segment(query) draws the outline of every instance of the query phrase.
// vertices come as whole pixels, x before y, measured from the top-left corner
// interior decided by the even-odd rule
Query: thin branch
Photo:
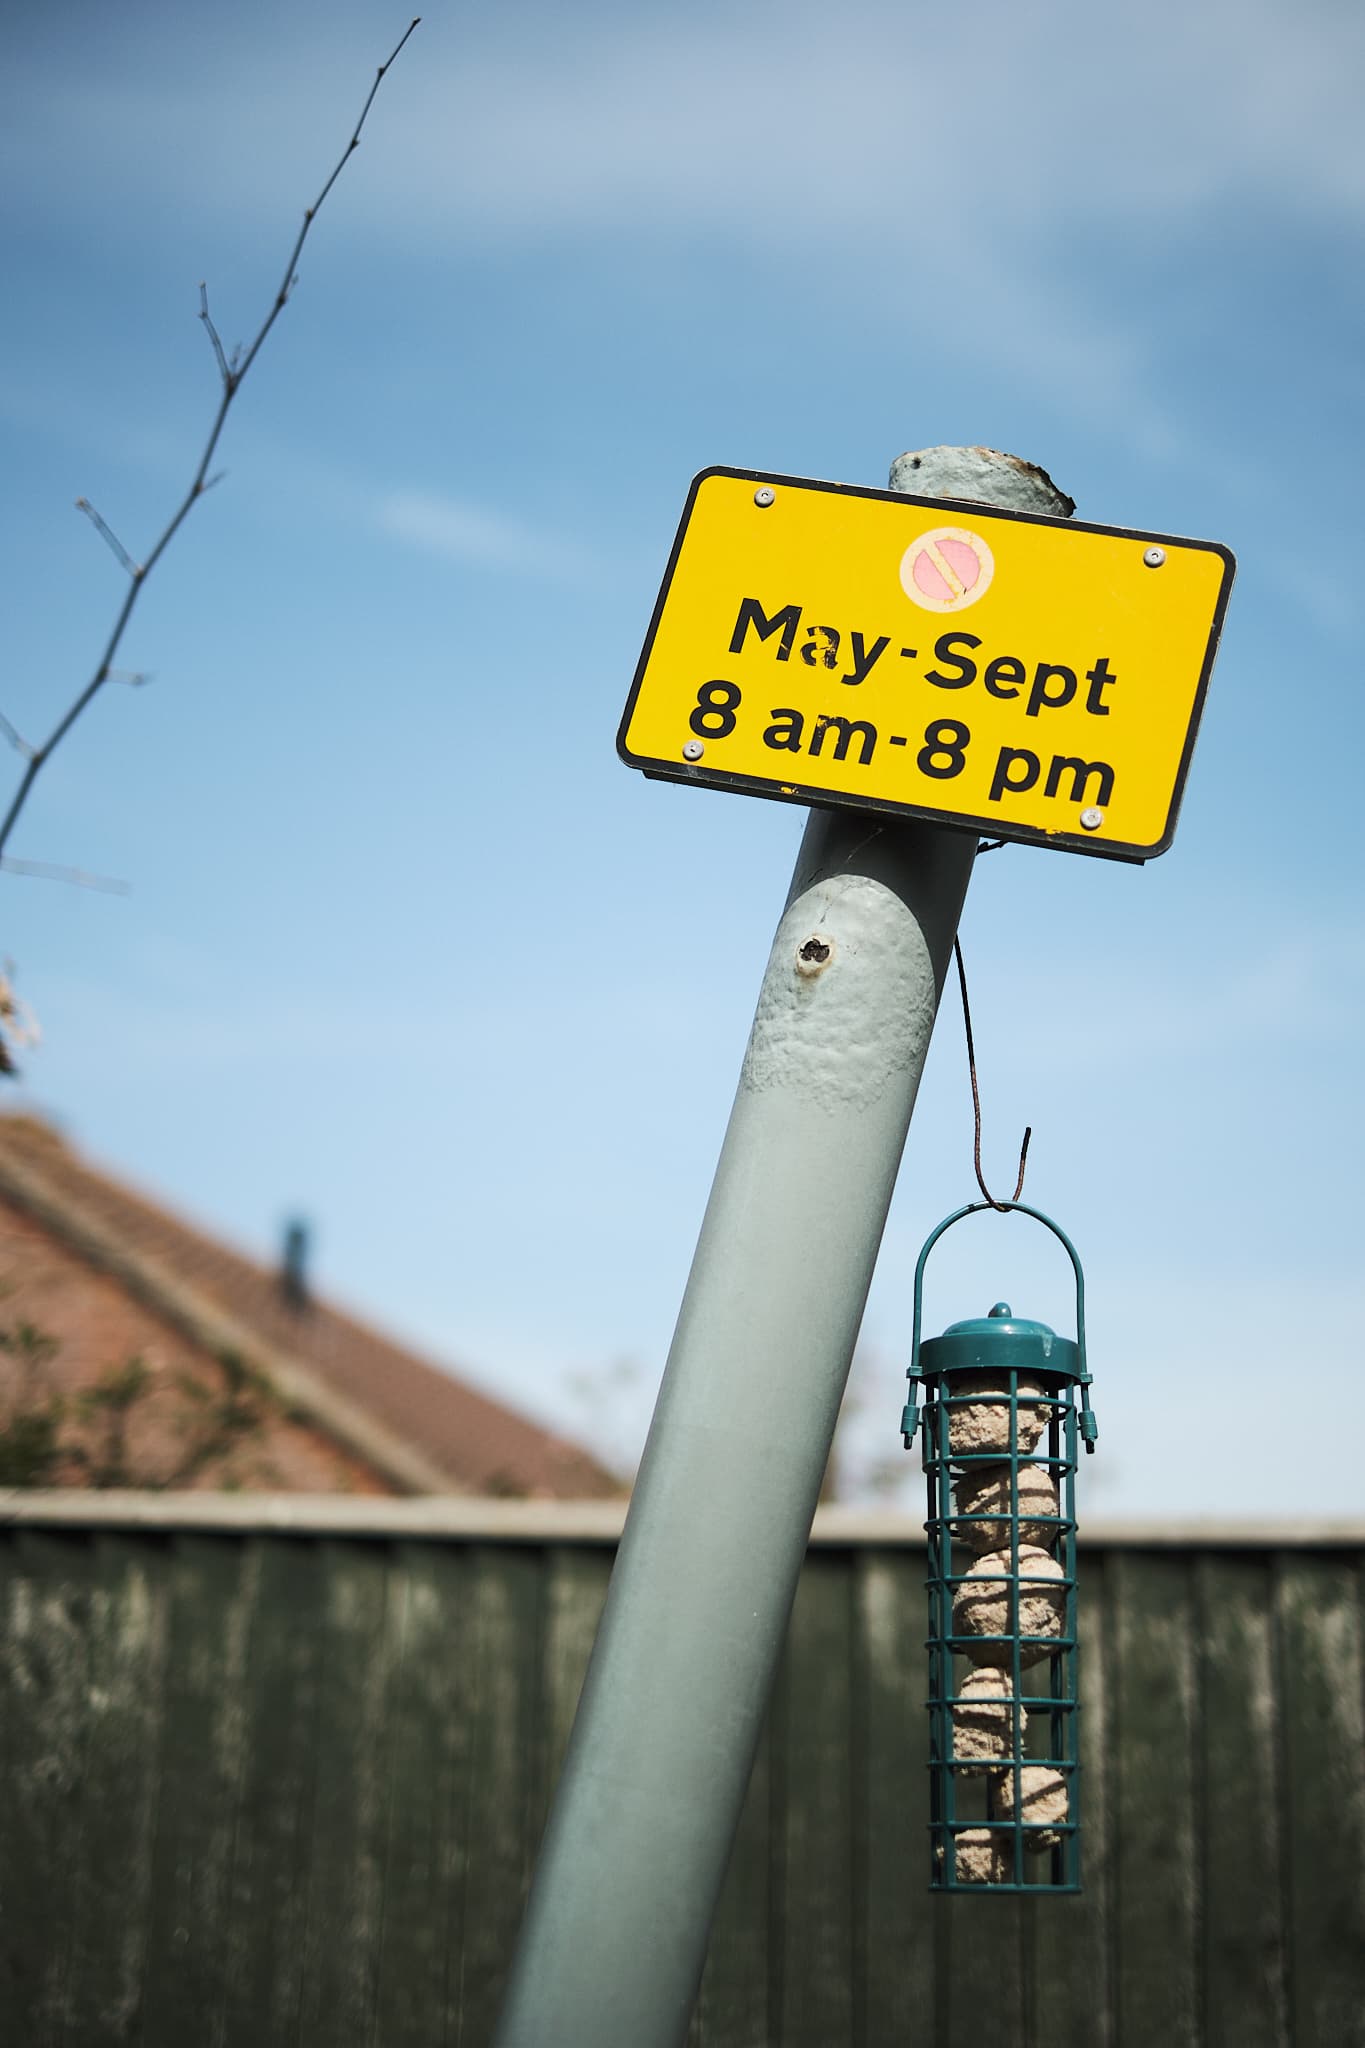
[[[231,384],[231,373],[218,332],[209,312],[206,282],[200,281],[200,319],[204,325],[212,345],[224,385]]]
[[[31,759],[34,751],[32,747],[22,736],[4,714],[0,712],[0,732],[9,742],[13,748],[27,758]]]
[[[278,315],[285,305],[297,282],[297,262],[312,224],[349,158],[359,145],[363,128],[381,82],[421,20],[415,16],[384,64],[380,65],[349,142],[313,204],[306,210],[298,235],[290,255],[276,299],[260,331],[234,375],[238,384],[246,374]]]
[[[0,857],[0,869],[26,877],[53,880],[106,893],[125,895],[130,894],[130,885],[122,879],[96,875],[73,867],[47,862],[23,860],[6,855]]]
[[[75,500],[76,508],[85,513],[135,583],[145,572],[137,563],[94,506],[84,496]]]
[[[304,218],[285,268],[283,281],[260,328],[240,362],[227,362],[207,311],[207,294],[201,286],[201,312],[218,355],[223,390],[202,454],[185,495],[142,564],[136,565],[86,499],[78,500],[129,571],[130,584],[94,673],[41,746],[28,750],[28,762],[0,827],[0,856],[5,848],[39,772],[113,672],[112,664],[142,587],[196,503],[220,477],[208,475],[232,401],[297,281],[297,261],[311,226],[347,161],[359,144],[361,133],[381,82],[421,20],[416,17],[377,72],[349,142]]]

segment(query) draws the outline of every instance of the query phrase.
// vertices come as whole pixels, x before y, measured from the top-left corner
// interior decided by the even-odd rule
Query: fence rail
[[[482,2048],[490,2033],[540,1830],[605,1592],[618,1511],[521,1503],[95,1499],[0,1498],[0,1998],[14,2048],[195,2047]],[[908,1524],[824,1514],[797,1595],[783,1668],[758,1754],[691,2033],[700,2048],[1312,2048],[1365,2045],[1365,1665],[1361,1646],[1365,1527],[1082,1531],[1080,1560],[1086,1889],[1079,1898],[931,1898],[927,1892],[923,1558]]]

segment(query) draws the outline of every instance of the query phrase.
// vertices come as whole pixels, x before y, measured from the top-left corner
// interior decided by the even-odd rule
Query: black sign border
[[[1166,852],[1172,844],[1236,566],[1234,553],[1221,543],[996,507],[979,501],[932,497],[717,464],[698,473],[692,480],[618,730],[616,748],[621,761],[654,779],[712,787],[818,809],[852,809],[893,818],[903,818],[999,839],[1139,865]],[[990,519],[1103,535],[1142,543],[1203,550],[1221,557],[1224,570],[1163,833],[1156,843],[1141,846],[1116,841],[1102,842],[1077,832],[1047,832],[1042,828],[849,793],[837,793],[786,779],[780,786],[752,776],[703,765],[636,755],[626,746],[626,738],[699,490],[706,481],[718,477],[775,488],[790,487],[926,509],[944,508]]]

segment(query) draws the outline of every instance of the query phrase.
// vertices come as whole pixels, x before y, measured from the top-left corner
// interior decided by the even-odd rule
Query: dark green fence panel
[[[854,1716],[850,1733],[855,1909],[852,1966],[855,2024],[853,2038],[859,2048],[936,2039],[927,2023],[934,2011],[937,1964],[935,1930],[937,1911],[947,1901],[927,1897],[929,1786],[926,1764],[928,1677],[921,1560],[868,1550],[848,1557],[855,1598],[854,1655]]]
[[[1365,1903],[1365,1691],[1362,1669],[1360,1566],[1340,1559],[1295,1556],[1278,1560],[1276,1613],[1283,1703],[1283,1740],[1286,1798],[1292,1823],[1287,1832],[1285,1870],[1289,1923],[1291,2040],[1308,2045],[1365,2041],[1365,1992],[1362,1988]]]
[[[1206,2026],[1211,2040],[1237,2042],[1243,2048],[1281,2048],[1290,2038],[1287,2004],[1287,1946],[1281,1873],[1285,1832],[1281,1807],[1283,1785],[1277,1750],[1278,1723],[1271,1568],[1264,1559],[1203,1557],[1196,1566],[1196,1606],[1200,1663],[1200,1820],[1204,1850],[1202,1936]]]
[[[244,1688],[261,1561],[259,1546],[230,1538],[186,1535],[167,1552],[160,1573],[167,1605],[167,1650],[163,1673],[159,1738],[155,1754],[157,1801],[152,1844],[141,2020],[146,2040],[197,2039],[214,2048],[225,2039],[230,1933],[238,1924],[232,1897],[233,1862],[247,1761]]]
[[[1111,1812],[1115,1945],[1114,1994],[1119,2042],[1160,2042],[1163,2048],[1194,2048],[1200,2039],[1198,1852],[1196,1837],[1195,1743],[1199,1716],[1193,1679],[1197,1627],[1190,1565],[1176,1556],[1135,1556],[1110,1559],[1115,1786]]]
[[[0,1528],[0,2038],[18,2048],[482,2048],[489,2041],[540,1831],[606,1592],[611,1545],[559,1536],[249,1527],[218,1529]],[[727,1877],[690,2035],[695,2048],[1321,2048],[1365,2048],[1365,1721],[1360,1542],[1097,1544],[1086,1550],[1081,1614],[1085,1891],[1072,1899],[928,1896],[923,1554],[910,1544],[847,1541],[812,1548]]]
[[[455,1818],[463,1817],[472,1732],[465,1702],[472,1663],[467,1556],[406,1543],[394,1548],[387,1613],[392,1647],[388,1720],[382,1751],[387,1778],[374,2040],[400,2048],[435,2048],[458,2037],[450,2009],[464,1927],[465,1864]]]
[[[1119,2048],[1114,1990],[1118,1928],[1114,1889],[1116,1784],[1114,1666],[1108,1623],[1112,1621],[1114,1553],[1092,1552],[1084,1556],[1079,1623],[1080,1661],[1083,1704],[1080,1726],[1083,1891],[1079,1896],[1028,1899],[1032,2031],[1026,2037],[1030,2043],[1086,2043],[1088,2048]],[[971,1901],[952,1901],[960,1909]]]

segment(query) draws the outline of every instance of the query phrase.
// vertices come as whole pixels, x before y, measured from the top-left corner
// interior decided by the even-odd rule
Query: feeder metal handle
[[[981,1200],[970,1203],[949,1215],[934,1229],[922,1247],[916,1267],[914,1290],[911,1379],[917,1371],[921,1342],[923,1277],[929,1253],[942,1235],[952,1226],[967,1216],[987,1209],[1020,1212],[1043,1224],[1061,1242],[1069,1256],[1075,1276],[1078,1373],[1082,1404],[1082,1434],[1088,1452],[1092,1450],[1097,1432],[1089,1406],[1089,1388],[1092,1378],[1087,1368],[1084,1317],[1084,1276],[1078,1253],[1064,1230],[1045,1213],[1019,1201],[999,1202]]]

